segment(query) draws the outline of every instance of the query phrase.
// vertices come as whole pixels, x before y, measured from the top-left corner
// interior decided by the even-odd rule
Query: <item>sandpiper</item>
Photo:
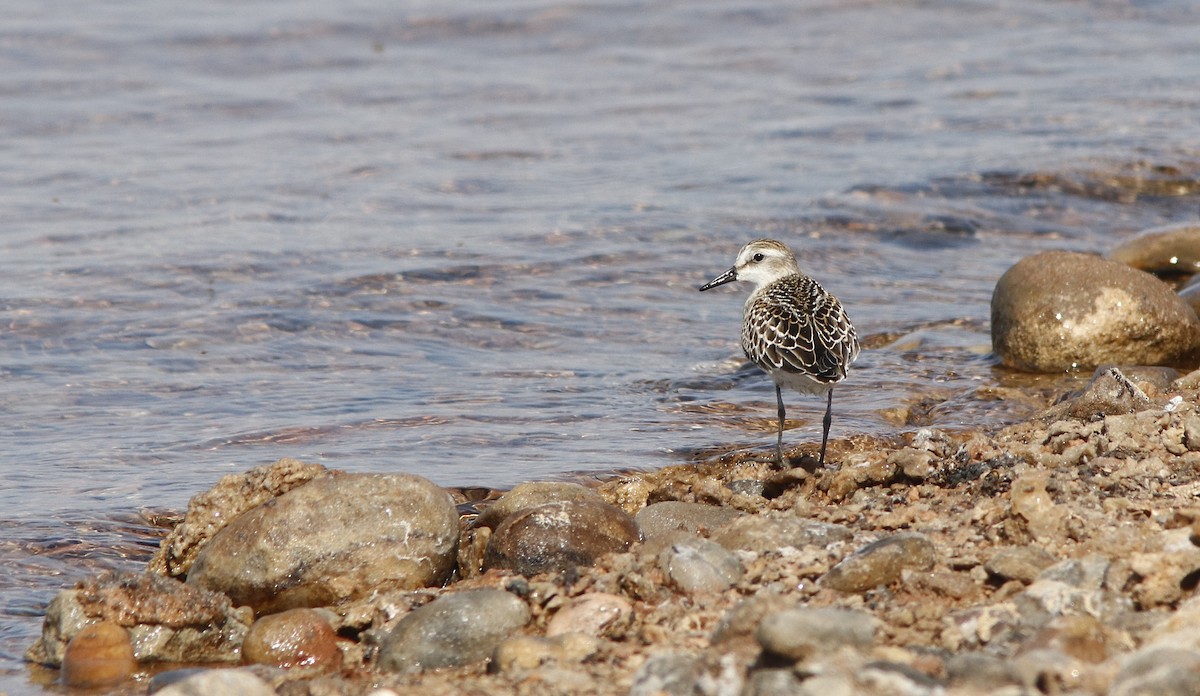
[[[780,241],[762,239],[748,242],[740,251],[732,268],[699,288],[703,291],[732,281],[745,280],[756,285],[745,304],[741,345],[747,357],[771,376],[775,384],[778,407],[777,457],[781,466],[784,462],[782,439],[786,415],[780,387],[786,386],[806,394],[825,394],[827,401],[818,466],[823,466],[831,421],[833,385],[846,377],[849,365],[859,356],[860,347],[856,332],[838,299],[800,271],[794,254]]]

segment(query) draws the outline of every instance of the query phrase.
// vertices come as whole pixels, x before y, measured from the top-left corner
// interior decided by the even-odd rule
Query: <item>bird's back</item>
[[[803,274],[792,274],[774,281],[756,290],[746,302],[741,345],[748,357],[778,382],[804,391],[838,382],[846,376],[848,366],[859,354],[859,344],[856,332],[838,299],[824,290],[817,282]],[[809,387],[803,383],[810,380],[815,383]],[[802,379],[788,380],[791,375]]]

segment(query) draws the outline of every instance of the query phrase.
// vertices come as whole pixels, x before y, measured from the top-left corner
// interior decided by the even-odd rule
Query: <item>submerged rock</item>
[[[641,537],[635,520],[621,509],[607,503],[584,500],[567,500],[522,510],[510,516],[495,530],[488,543],[484,564],[486,569],[506,569],[528,576],[544,572],[565,570],[579,566],[590,566],[603,554],[625,551]]]
[[[383,670],[397,672],[412,672],[470,664],[488,658],[502,641],[529,622],[531,614],[525,603],[512,594],[502,590],[485,589],[464,591],[446,595],[405,615],[385,640],[380,650],[378,665]]]
[[[1184,223],[1164,226],[1145,230],[1112,250],[1107,256],[1111,259],[1138,269],[1154,273],[1167,273],[1190,274],[1200,272],[1200,224]]]
[[[349,474],[310,482],[237,517],[202,549],[189,573],[187,584],[225,593],[237,603],[253,606],[257,612],[266,613],[290,608],[324,606],[383,590],[412,589],[444,583],[454,571],[459,537],[458,515],[446,491],[416,475]]]
[[[1056,372],[1092,368],[1105,364],[1138,364],[1194,367],[1200,358],[1200,321],[1190,307],[1160,280],[1147,273],[1089,254],[1055,251],[1027,257],[1008,270],[997,283],[991,305],[993,348],[1007,366],[1034,372]]]

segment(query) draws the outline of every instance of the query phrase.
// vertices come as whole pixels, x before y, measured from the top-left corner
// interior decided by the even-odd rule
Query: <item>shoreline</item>
[[[747,453],[616,476],[589,487],[606,502],[636,517],[645,539],[622,552],[601,554],[593,566],[526,576],[508,571],[462,572],[462,560],[483,549],[466,524],[459,550],[460,579],[444,587],[394,593],[328,607],[340,668],[328,674],[259,664],[242,668],[281,694],[489,693],[640,694],[674,679],[707,693],[810,693],[818,685],[880,695],[900,684],[915,693],[1022,693],[1049,683],[1084,693],[1120,693],[1148,679],[1175,679],[1186,666],[1178,657],[1154,657],[1164,642],[1200,659],[1200,634],[1183,619],[1200,615],[1200,600],[1192,599],[1200,564],[1200,514],[1200,370],[1168,383],[1130,370],[1137,392],[1131,394],[1102,371],[1086,390],[1027,419],[986,434],[922,428],[897,438],[850,437],[831,441],[830,457],[837,469],[780,469]],[[374,665],[378,646],[366,637],[386,635],[407,615],[440,597],[488,589],[521,599],[529,620],[481,660],[459,667],[395,673]],[[669,554],[705,542],[741,566],[725,587],[696,589],[676,576]],[[587,624],[585,647],[570,651],[546,631],[558,615],[597,596],[626,607],[613,623]],[[797,636],[771,634],[769,618],[782,613],[804,624],[817,609],[838,609],[835,623],[863,627],[852,638],[832,637],[828,645],[794,647]]]

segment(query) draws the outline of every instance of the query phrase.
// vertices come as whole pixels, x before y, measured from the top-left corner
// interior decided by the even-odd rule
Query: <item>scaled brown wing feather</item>
[[[791,302],[784,303],[761,301],[754,303],[746,317],[747,325],[743,333],[743,347],[747,356],[762,367],[809,375],[819,381],[833,383],[845,377],[848,364],[858,355],[858,340],[837,298],[824,294],[815,298],[811,307],[804,307]]]

